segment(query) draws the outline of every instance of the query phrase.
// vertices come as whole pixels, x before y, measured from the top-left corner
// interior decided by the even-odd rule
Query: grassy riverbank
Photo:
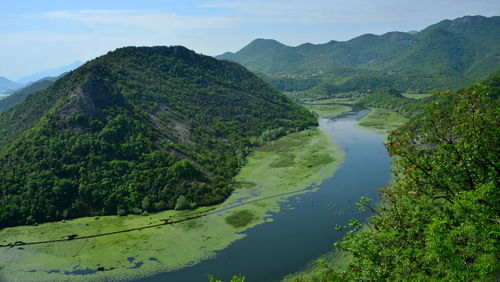
[[[408,119],[393,111],[388,110],[384,109],[375,108],[371,108],[371,111],[364,117],[360,120],[359,125],[361,126],[380,133],[387,133],[394,130],[398,128],[405,123]]]
[[[331,272],[332,270],[336,272],[341,272],[346,270],[350,261],[352,256],[344,252],[331,251],[323,255],[314,261],[305,266],[303,270],[296,273],[290,274],[282,279],[283,282],[302,282],[319,281],[323,281],[326,274]]]
[[[341,272],[346,270],[352,256],[346,253],[332,250],[306,265],[302,270],[295,273],[292,273],[283,278],[282,282],[295,282],[318,281],[324,281],[325,277],[334,272]],[[380,133],[387,133],[396,129],[408,121],[408,119],[395,112],[389,110],[374,108],[370,108],[370,112],[360,120],[358,124],[362,127]]]
[[[90,217],[33,226],[22,226],[0,230],[0,244],[14,243],[18,241],[29,242],[62,239],[72,237],[76,239],[67,241],[5,248],[0,248],[0,281],[30,281],[79,280],[94,281],[106,279],[130,279],[181,268],[215,256],[216,251],[225,248],[235,241],[246,236],[241,232],[253,226],[272,220],[272,213],[280,211],[280,203],[292,195],[306,192],[305,188],[313,186],[331,175],[342,162],[343,154],[333,146],[326,134],[318,129],[313,129],[289,135],[256,149],[249,157],[247,163],[236,177],[236,189],[227,201],[216,207],[199,208],[193,211],[167,211],[145,216],[133,215],[123,216]],[[213,214],[176,224],[150,228],[167,220],[173,221],[209,211]],[[136,228],[138,230],[85,239],[77,239],[80,237]]]
[[[331,118],[339,115],[346,112],[350,111],[352,108],[348,106],[344,105],[336,104],[307,104],[303,106],[311,111],[316,113],[319,117],[324,118]]]

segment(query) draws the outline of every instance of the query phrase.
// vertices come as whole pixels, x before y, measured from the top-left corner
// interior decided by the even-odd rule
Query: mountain
[[[231,193],[230,183],[251,146],[289,132],[317,125],[316,117],[304,108],[293,103],[289,99],[240,65],[197,54],[181,46],[168,47],[133,47],[121,48],[93,60],[57,80],[45,90],[29,96],[25,101],[0,115],[0,227],[84,216],[137,213],[175,208],[178,199],[187,198],[189,206],[214,204],[223,200]]]
[[[0,91],[5,91],[14,90],[19,88],[23,85],[21,85],[6,78],[0,76]]]
[[[73,63],[56,68],[42,71],[22,78],[17,81],[20,84],[26,84],[34,82],[42,79],[46,77],[55,77],[59,76],[64,73],[75,69],[82,65],[84,63],[78,60],[74,62]]]
[[[217,57],[220,59],[235,61],[253,70],[261,72],[273,72],[277,69],[283,69],[285,66],[277,64],[286,59],[289,54],[285,51],[291,48],[284,45],[275,40],[269,39],[256,39],[235,54],[229,52]],[[282,57],[281,61],[273,58],[273,55],[278,55]],[[257,63],[256,61],[256,54],[261,54],[262,56]]]
[[[11,108],[18,104],[23,102],[27,97],[29,95],[33,94],[38,91],[45,89],[53,83],[57,79],[54,77],[47,77],[42,79],[27,86],[11,94],[5,98],[0,101],[0,113],[6,111]]]
[[[381,88],[391,87],[402,92],[420,92],[435,89],[457,89],[484,77],[500,68],[500,17],[467,16],[451,20],[445,20],[418,32],[391,32],[381,35],[366,34],[344,42],[331,41],[324,44],[304,44],[294,47],[284,45],[274,40],[257,39],[236,53],[226,53],[216,58],[238,62],[261,75],[264,79],[280,90],[292,92],[303,91],[299,95],[324,97],[344,93],[371,93]]]

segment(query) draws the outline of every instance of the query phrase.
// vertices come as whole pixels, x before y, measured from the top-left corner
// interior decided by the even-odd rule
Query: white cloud
[[[184,2],[171,0],[161,11],[159,7],[143,5],[144,9],[104,10],[101,5],[87,5],[90,9],[24,13],[1,13],[0,21],[0,75],[15,76],[26,75],[33,72],[70,63],[76,59],[89,59],[122,46],[182,45],[206,54],[214,55],[229,51],[236,51],[255,38],[272,38],[288,45],[298,45],[305,42],[322,43],[332,40],[346,40],[365,33],[379,34],[395,30],[407,31],[421,29],[446,18],[454,18],[468,14],[495,15],[499,10],[499,0],[310,0],[197,0]]]
[[[255,1],[247,1],[215,2],[198,5],[201,8],[224,9],[228,9],[240,15],[244,15],[247,21],[257,23],[289,23],[312,24],[321,24],[334,22],[339,20],[337,16],[341,15],[338,10],[334,0],[300,1],[290,1],[280,0],[266,1],[259,0]]]
[[[117,27],[139,28],[151,31],[174,30],[209,29],[230,27],[238,24],[242,21],[236,17],[198,16],[183,16],[172,13],[159,11],[125,10],[81,10],[77,11],[54,11],[44,14],[44,17],[55,19],[69,20],[82,23],[90,27],[104,29],[106,26]]]

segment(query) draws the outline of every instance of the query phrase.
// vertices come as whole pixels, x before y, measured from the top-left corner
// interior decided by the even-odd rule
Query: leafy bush
[[[416,117],[400,130],[394,131],[389,137],[387,145],[390,154],[396,157],[393,185],[382,190],[382,205],[361,231],[359,223],[351,225],[352,229],[342,241],[335,245],[341,250],[351,253],[353,258],[347,271],[339,274],[344,280],[387,280],[391,281],[426,280],[455,281],[495,280],[500,270],[498,263],[500,251],[498,243],[500,239],[499,213],[500,199],[499,182],[500,178],[500,126],[498,90],[487,85],[479,84],[456,93],[448,92],[436,93],[434,100],[425,107],[422,115]],[[359,206],[366,207],[368,201],[364,198]]]

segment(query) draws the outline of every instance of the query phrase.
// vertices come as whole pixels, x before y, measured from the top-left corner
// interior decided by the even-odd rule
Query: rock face
[[[25,101],[0,115],[0,227],[92,215],[139,213],[174,208],[178,197],[184,196],[191,206],[213,204],[221,201],[230,194],[230,183],[248,149],[263,135],[278,135],[316,125],[317,121],[314,115],[291,101],[240,65],[197,54],[183,47],[130,47],[118,49],[83,65],[54,82],[49,88],[28,96]]]

